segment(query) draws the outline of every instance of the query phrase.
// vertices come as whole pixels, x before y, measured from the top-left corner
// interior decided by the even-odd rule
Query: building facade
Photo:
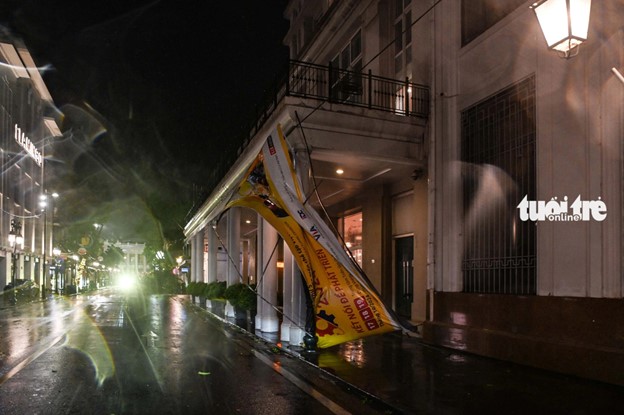
[[[223,213],[223,196],[241,177],[276,124],[282,124],[299,176],[312,204],[325,214],[386,303],[401,317],[417,325],[425,342],[478,354],[624,385],[623,323],[622,280],[622,147],[624,86],[611,68],[624,68],[621,22],[624,13],[617,1],[593,2],[588,39],[569,60],[548,49],[530,1],[495,1],[310,1],[292,0],[284,13],[291,25],[285,39],[292,56],[287,80],[213,193],[184,229],[191,246],[193,280],[258,281],[261,296],[279,308],[259,306],[256,329],[279,332],[283,341],[299,342],[305,322],[305,302],[297,270],[277,234],[254,213],[238,207]],[[553,202],[550,213],[581,213],[576,219],[535,215],[540,202]],[[217,267],[217,258],[227,252],[226,265]]]
[[[7,36],[0,39],[0,153],[2,157],[2,177],[0,184],[0,286],[4,288],[15,280],[29,280],[40,286],[45,283],[50,289],[50,280],[46,274],[49,270],[44,267],[44,251],[47,259],[52,257],[52,216],[46,214],[41,197],[48,197],[45,185],[45,166],[46,148],[50,147],[52,138],[60,136],[60,131],[54,118],[54,107],[52,99],[28,50],[22,43]],[[18,233],[23,237],[23,244],[10,244],[9,235]]]

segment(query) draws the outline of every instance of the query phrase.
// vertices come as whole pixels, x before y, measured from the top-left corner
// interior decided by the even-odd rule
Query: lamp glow
[[[117,285],[119,289],[125,292],[129,292],[134,290],[137,284],[137,279],[135,275],[130,273],[119,274],[117,281]]]
[[[531,7],[535,13],[543,33],[549,49],[559,52],[563,57],[568,58],[574,56],[578,53],[578,46],[583,42],[587,40],[591,5],[591,0],[541,0],[532,4]]]

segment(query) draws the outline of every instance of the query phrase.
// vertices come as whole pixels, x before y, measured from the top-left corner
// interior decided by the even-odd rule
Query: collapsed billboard
[[[253,209],[274,227],[288,245],[304,277],[314,308],[318,347],[324,348],[363,337],[398,330],[402,327],[385,306],[374,288],[315,210],[305,205],[301,184],[295,172],[281,128],[278,124],[273,133],[268,136],[261,150],[239,185],[237,193],[232,196],[226,208],[239,206]]]

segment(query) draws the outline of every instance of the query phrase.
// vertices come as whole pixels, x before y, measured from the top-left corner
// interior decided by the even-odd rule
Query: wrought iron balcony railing
[[[412,83],[407,80],[401,81],[372,75],[370,70],[366,73],[360,73],[332,67],[295,61],[291,60],[286,95],[325,100],[330,102],[392,112],[403,115],[427,117],[429,110],[429,87]]]
[[[271,99],[257,114],[255,123],[250,130],[250,134],[243,144],[243,148],[249,139],[253,138],[285,96],[292,96],[395,113],[400,115],[427,118],[429,114],[429,87],[413,83],[408,80],[401,81],[374,75],[370,70],[366,73],[334,68],[330,64],[326,66],[298,61],[290,61],[287,76],[275,91]]]

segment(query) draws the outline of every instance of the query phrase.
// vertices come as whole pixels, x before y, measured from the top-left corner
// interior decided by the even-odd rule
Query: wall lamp
[[[22,249],[24,245],[24,239],[22,235],[21,236],[21,231],[22,225],[20,221],[14,219],[11,222],[11,226],[10,231],[8,236],[8,240],[11,247],[17,248],[17,246],[21,246]]]
[[[535,13],[547,43],[548,48],[555,51],[562,57],[567,59],[577,55],[580,44],[587,40],[591,5],[591,0],[541,0],[533,3],[530,7]]]

